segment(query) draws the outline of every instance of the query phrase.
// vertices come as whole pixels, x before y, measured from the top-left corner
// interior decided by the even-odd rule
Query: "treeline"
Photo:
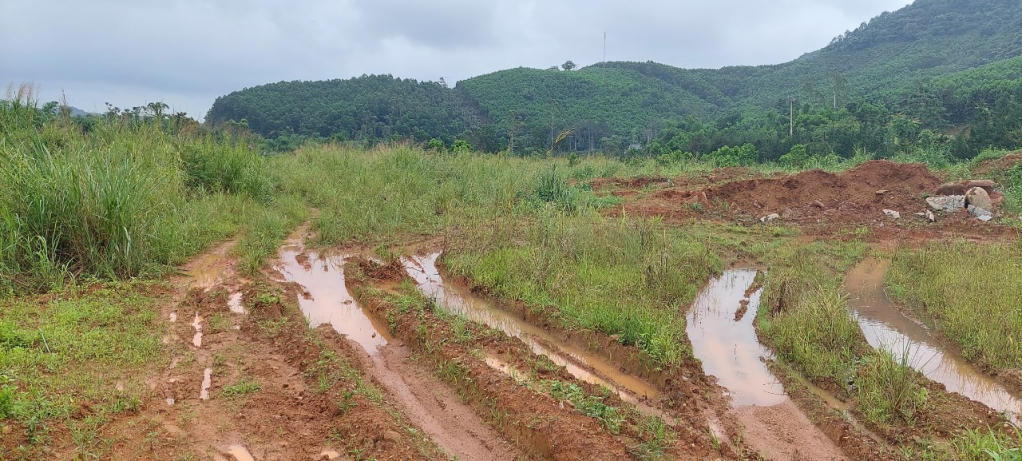
[[[1016,133],[1019,57],[1022,53],[1022,13],[1014,0],[920,0],[895,13],[885,13],[838,37],[827,47],[782,65],[688,70],[655,63],[602,63],[578,70],[512,69],[468,79],[449,89],[446,84],[376,76],[318,82],[282,82],[238,91],[217,99],[206,118],[209,124],[237,123],[268,139],[271,149],[287,150],[309,140],[353,141],[366,144],[397,139],[438,146],[469,145],[484,152],[511,152],[517,155],[596,152],[615,155],[704,156],[725,148],[751,146],[758,161],[798,157],[849,156],[860,150],[883,158],[921,149],[939,149],[949,157],[968,158],[986,147],[1013,147],[1019,144]]]

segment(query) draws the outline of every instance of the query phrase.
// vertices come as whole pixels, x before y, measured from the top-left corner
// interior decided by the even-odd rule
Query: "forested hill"
[[[980,112],[951,106],[973,104],[950,81],[970,87],[972,79],[987,80],[996,75],[1015,76],[993,88],[969,93],[1008,115],[1007,96],[1022,95],[1015,71],[1022,63],[1012,58],[1022,55],[1022,10],[1017,0],[920,0],[894,13],[883,13],[855,30],[838,35],[830,45],[785,64],[686,70],[656,63],[606,62],[577,70],[512,69],[468,79],[451,89],[442,84],[378,76],[322,82],[284,82],[245,89],[217,99],[206,118],[209,123],[246,120],[252,130],[270,138],[302,136],[359,140],[438,138],[448,144],[459,138],[484,151],[505,150],[513,138],[516,152],[547,150],[561,131],[572,130],[558,150],[621,152],[624,147],[641,143],[646,151],[654,142],[700,156],[728,145],[754,145],[760,159],[775,159],[799,144],[814,152],[848,156],[854,148],[891,151],[892,136],[902,141],[908,133],[925,130],[960,133],[955,155],[973,155],[980,146],[999,144],[987,139],[967,139]],[[871,141],[833,141],[838,127],[846,138],[854,130],[870,130]],[[912,128],[895,137],[890,131],[892,120]],[[798,118],[794,135],[787,133],[792,108]]]

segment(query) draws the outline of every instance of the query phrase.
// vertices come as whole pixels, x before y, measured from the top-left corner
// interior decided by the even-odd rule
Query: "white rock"
[[[993,214],[987,210],[977,207],[971,204],[968,209],[969,214],[973,217],[978,219],[983,222],[987,222],[993,219]]]
[[[772,222],[778,219],[780,219],[780,215],[776,214],[778,213],[774,213],[760,218],[761,223],[767,223]]]
[[[887,209],[884,209],[883,211],[885,215],[892,218],[896,220],[901,218],[900,217],[900,213],[896,211]]]
[[[926,199],[927,204],[936,211],[942,211],[947,213],[951,213],[965,208],[965,204],[966,200],[964,195],[950,195],[948,196],[940,196],[930,197]]]

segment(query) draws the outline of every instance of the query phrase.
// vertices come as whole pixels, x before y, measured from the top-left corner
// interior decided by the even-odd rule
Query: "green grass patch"
[[[964,358],[998,369],[1022,369],[1022,248],[1017,244],[980,244],[959,242],[951,244],[932,244],[920,249],[904,249],[897,253],[886,280],[890,294],[898,300],[918,310],[934,324],[938,330],[960,345]]]
[[[597,213],[572,214],[548,208],[535,218],[511,222],[500,220],[468,230],[470,234],[449,246],[445,261],[455,273],[467,276],[498,296],[521,301],[536,309],[552,309],[552,315],[561,318],[567,327],[591,329],[610,335],[619,335],[624,343],[638,346],[660,363],[677,364],[692,354],[686,345],[683,307],[690,303],[711,274],[722,269],[722,262],[705,244],[657,221],[605,219]]]
[[[85,291],[67,290],[46,296],[0,301],[0,419],[18,423],[24,432],[21,436],[32,448],[46,445],[56,427],[69,427],[80,454],[102,449],[99,432],[115,415],[136,412],[149,391],[143,377],[160,357],[162,328],[156,314],[155,300],[144,294],[152,285],[138,283],[108,283]],[[81,413],[89,416],[84,420],[73,419]]]

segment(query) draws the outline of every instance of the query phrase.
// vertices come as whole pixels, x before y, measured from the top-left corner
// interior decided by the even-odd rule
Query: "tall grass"
[[[840,273],[828,266],[842,258],[821,254],[824,248],[817,244],[784,249],[778,253],[769,273],[759,323],[761,332],[770,340],[781,357],[812,381],[834,385],[846,382],[854,373],[856,359],[867,350],[861,331],[846,306],[846,300],[840,292]],[[861,253],[862,247],[854,246],[842,253],[845,259]]]
[[[499,220],[467,230],[467,234],[449,246],[446,261],[453,271],[469,277],[499,296],[521,301],[535,308],[549,308],[569,326],[595,330],[611,335],[619,335],[623,343],[636,345],[663,364],[677,364],[691,353],[686,347],[683,306],[687,305],[712,273],[721,271],[721,262],[703,243],[656,221],[607,219],[593,212],[567,213],[548,205],[533,218],[511,222]]]
[[[1022,248],[1017,244],[981,244],[959,242],[951,244],[931,244],[919,249],[905,249],[898,252],[887,276],[889,291],[896,299],[916,308],[931,320],[938,330],[960,345],[964,357],[998,369],[1022,369]]]
[[[225,138],[170,135],[157,123],[104,121],[91,124],[87,134],[72,120],[52,117],[36,106],[29,90],[18,99],[0,103],[0,226],[0,292],[29,291],[58,287],[78,277],[125,278],[154,273],[167,264],[174,263],[235,231],[244,217],[235,212],[239,206],[269,191],[262,172],[263,160],[255,150]]]
[[[312,224],[322,243],[331,244],[355,241],[386,240],[400,233],[435,234],[448,227],[536,207],[549,201],[566,208],[584,207],[596,197],[582,186],[568,185],[568,179],[585,179],[614,173],[622,164],[599,159],[569,168],[563,160],[532,160],[465,153],[457,154],[438,154],[407,146],[384,146],[368,151],[335,145],[305,148],[270,160],[269,172],[282,192],[298,195],[321,212]],[[545,196],[543,191],[553,191],[551,196]]]

